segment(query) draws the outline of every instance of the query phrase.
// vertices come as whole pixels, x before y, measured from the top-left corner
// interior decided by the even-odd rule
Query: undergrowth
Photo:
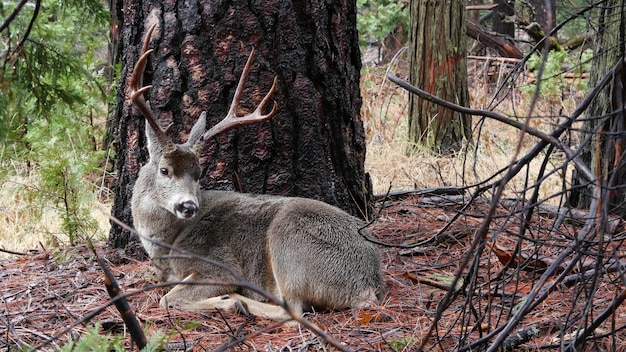
[[[8,25],[0,33],[0,107],[0,162],[4,172],[0,177],[2,183],[0,209],[0,238],[4,247],[15,247],[19,241],[34,234],[43,234],[46,242],[60,241],[73,243],[82,237],[90,237],[101,233],[101,226],[91,213],[96,197],[97,185],[90,181],[98,178],[105,160],[101,145],[108,104],[112,96],[112,86],[104,75],[105,59],[101,53],[107,42],[108,11],[100,1],[43,1],[40,6],[27,3],[12,20],[8,20],[18,4],[9,2],[0,6],[0,18],[7,19]]]
[[[77,340],[71,341],[58,349],[58,352],[117,352],[121,352],[126,350],[124,342],[124,338],[120,335],[113,335],[109,333],[102,333],[100,324],[95,324],[93,327],[87,328],[84,334],[80,336]],[[160,331],[149,338],[146,345],[141,351],[146,352],[163,351],[165,342],[167,336]]]

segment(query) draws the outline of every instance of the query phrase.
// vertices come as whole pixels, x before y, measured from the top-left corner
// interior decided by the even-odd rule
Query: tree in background
[[[242,102],[244,108],[254,106],[271,85],[274,76],[278,76],[278,88],[273,98],[278,104],[278,113],[270,122],[248,127],[220,136],[203,151],[201,161],[206,172],[201,181],[203,187],[245,192],[300,196],[315,198],[340,207],[355,215],[366,216],[368,182],[364,171],[365,143],[364,129],[359,117],[361,104],[359,85],[361,63],[356,28],[356,8],[354,0],[331,2],[312,0],[300,2],[274,0],[256,4],[245,1],[209,1],[164,3],[160,1],[120,0],[114,3],[114,13],[119,23],[119,50],[122,66],[114,126],[117,136],[117,181],[112,214],[124,223],[131,224],[130,201],[137,172],[146,157],[142,115],[126,100],[125,91],[148,25],[158,22],[162,31],[154,36],[152,41],[155,51],[150,58],[149,69],[153,73],[143,81],[154,86],[147,96],[156,115],[163,125],[173,123],[171,131],[176,141],[182,140],[202,111],[207,110],[208,125],[216,124],[226,113],[240,74],[250,51],[254,48],[256,55],[244,94],[248,101]],[[117,247],[124,247],[133,240],[128,232],[114,225],[110,234],[110,243]]]
[[[529,2],[534,12],[535,17],[534,18],[541,28],[545,35],[548,35],[552,29],[556,26],[556,0],[530,0]],[[557,35],[554,32],[553,35]]]
[[[626,99],[626,70],[623,65],[626,55],[626,6],[623,1],[612,0],[607,2],[598,12],[598,31],[596,37],[590,84],[591,88],[596,86],[605,74],[612,72],[611,80],[594,100],[587,111],[587,117],[584,121],[582,140],[591,140],[591,143],[584,143],[581,156],[599,178],[605,192],[603,196],[605,209],[611,213],[616,213],[623,217],[626,215],[626,163],[624,159],[626,148],[625,130],[626,112],[624,103]],[[588,207],[591,202],[592,195],[589,190],[588,181],[576,173],[570,202],[575,206]]]
[[[409,42],[410,68],[409,81],[414,85],[436,96],[466,107],[469,102],[467,87],[465,12],[462,0],[446,2],[433,2],[426,0],[411,0],[410,5],[411,26]],[[464,141],[471,138],[471,117],[442,107],[410,94],[409,101],[409,139],[416,145],[424,145],[437,152],[448,153],[460,150]]]
[[[511,38],[515,38],[515,0],[498,0],[494,3],[497,3],[497,7],[493,10],[492,21],[492,30],[497,33],[505,35]]]

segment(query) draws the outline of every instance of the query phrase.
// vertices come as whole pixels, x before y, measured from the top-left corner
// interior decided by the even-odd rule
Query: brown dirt
[[[388,294],[381,304],[371,309],[310,313],[305,316],[348,349],[358,351],[414,350],[431,326],[438,307],[487,212],[488,204],[478,199],[467,209],[451,203],[429,206],[424,198],[415,196],[387,202],[372,227],[376,240],[390,244],[421,244],[414,249],[380,246]],[[13,350],[24,347],[52,350],[85,333],[87,327],[100,322],[103,332],[122,336],[129,349],[130,338],[119,315],[110,302],[104,283],[104,276],[93,255],[86,247],[74,247],[57,253],[37,252],[0,261],[0,332],[0,350]],[[185,347],[201,352],[227,346],[229,350],[255,351],[334,350],[322,338],[299,326],[278,326],[266,320],[223,312],[188,312],[158,307],[158,301],[164,292],[163,288],[149,289],[155,282],[149,262],[134,261],[119,250],[102,247],[97,250],[103,255],[125,293],[133,293],[127,300],[150,337],[159,330],[168,333],[171,350]],[[540,270],[505,270],[495,253],[505,257],[519,242],[526,251],[530,243],[517,241],[518,222],[507,220],[506,228],[501,228],[497,220],[492,223],[487,248],[478,258],[474,278],[445,310],[426,346],[430,350],[443,351],[458,350],[505,325],[531,290],[539,285]],[[551,290],[545,300],[523,318],[515,330],[536,326],[539,334],[520,346],[520,350],[559,350],[568,343],[572,330],[588,327],[625,287],[617,272],[600,276],[594,291],[580,288],[591,283],[561,284]],[[535,240],[544,239],[543,246],[535,246],[541,254],[535,266],[548,265],[579,230],[569,224],[549,233],[549,219],[535,217],[530,225]],[[594,351],[614,346],[618,350],[624,350],[626,343],[626,310],[620,306],[588,339],[583,350]],[[592,313],[584,312],[584,302],[590,300]],[[198,326],[185,330],[185,323],[198,322]],[[504,215],[510,212],[500,206],[496,214]],[[548,278],[544,288],[557,279],[555,275]],[[615,239],[608,246],[618,247],[622,243]],[[496,245],[489,248],[496,234]],[[88,321],[84,321],[90,314],[96,315]],[[439,234],[446,224],[452,225]]]

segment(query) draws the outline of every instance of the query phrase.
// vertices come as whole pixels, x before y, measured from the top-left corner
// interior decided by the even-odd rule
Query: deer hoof
[[[220,299],[229,301],[229,304],[226,305],[230,306],[225,310],[233,311],[239,314],[245,315],[246,316],[250,316],[250,313],[246,303],[236,298],[232,298],[228,294],[220,296]]]

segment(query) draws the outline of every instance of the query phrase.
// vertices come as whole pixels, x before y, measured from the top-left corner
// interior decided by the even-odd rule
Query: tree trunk
[[[623,217],[626,213],[626,163],[624,159],[626,143],[626,117],[624,103],[626,99],[626,72],[622,61],[622,67],[614,76],[610,85],[599,94],[589,107],[585,121],[581,141],[588,141],[582,145],[581,157],[599,177],[606,191],[602,205],[607,207],[609,212]],[[599,28],[596,38],[590,83],[591,87],[595,86],[601,77],[611,70],[617,64],[624,59],[626,42],[624,36],[624,28],[626,28],[626,12],[623,1],[612,0],[603,6],[599,13]],[[571,205],[585,208],[589,206],[592,195],[586,180],[574,173],[574,186],[572,190],[570,201]]]
[[[515,24],[514,20],[515,10],[515,0],[497,0],[497,6],[492,17],[492,30],[497,33],[505,35],[511,38],[515,38]]]
[[[359,116],[361,104],[359,85],[361,63],[356,28],[356,4],[354,0],[330,2],[314,0],[295,2],[277,0],[260,2],[234,1],[192,1],[164,2],[153,0],[118,0],[117,8],[123,9],[120,32],[121,78],[118,91],[116,120],[118,177],[112,214],[123,222],[131,225],[130,200],[136,175],[146,158],[143,117],[124,97],[131,71],[137,59],[143,37],[151,24],[158,23],[151,44],[155,50],[151,57],[145,82],[155,87],[146,95],[162,126],[172,123],[171,132],[176,142],[182,141],[202,111],[206,109],[209,126],[217,123],[226,113],[242,69],[251,50],[255,49],[255,59],[243,95],[242,106],[250,110],[269,89],[274,76],[279,76],[278,88],[273,98],[278,104],[278,112],[270,122],[242,128],[218,137],[208,144],[201,156],[201,163],[206,172],[200,183],[205,188],[309,197],[335,205],[357,216],[368,214],[368,178],[364,171],[365,139],[363,126]],[[133,241],[128,231],[114,225],[110,234],[110,243],[118,248]]]
[[[549,3],[544,0],[530,0],[529,2],[531,5],[535,15],[534,19],[540,26],[543,31],[545,36],[550,35],[550,31],[556,26],[556,0],[550,0]],[[556,36],[556,32],[551,35]],[[548,3],[550,6],[548,9]]]
[[[467,106],[469,102],[467,86],[466,45],[466,35],[463,1],[455,0],[433,2],[428,0],[411,0],[410,5],[411,18],[410,41],[410,83],[434,95],[463,106]],[[448,153],[460,150],[464,140],[471,138],[471,116],[458,113],[429,102],[411,94],[409,98],[409,140],[416,145],[424,145],[438,153]]]

